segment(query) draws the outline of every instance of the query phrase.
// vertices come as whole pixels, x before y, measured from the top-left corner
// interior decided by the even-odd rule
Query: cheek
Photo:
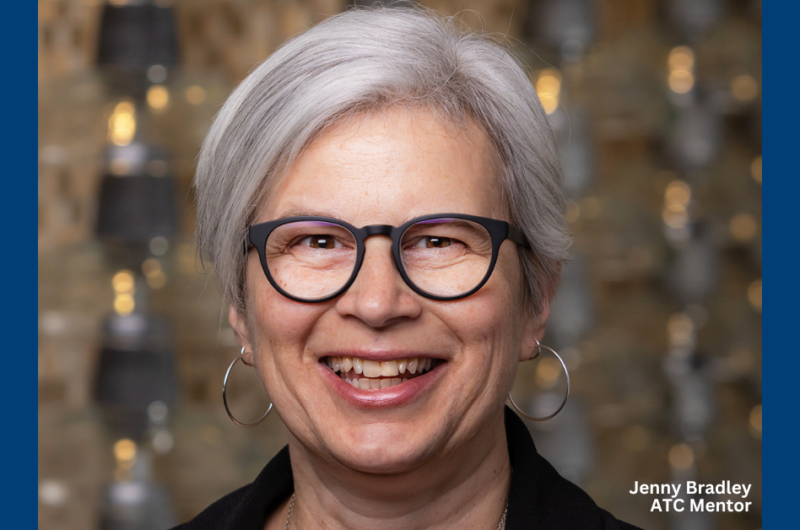
[[[483,289],[479,292],[474,304],[469,309],[463,327],[466,332],[482,339],[490,356],[489,361],[498,367],[508,367],[500,371],[506,373],[513,372],[522,338],[526,313],[524,303],[523,289],[526,288],[522,280],[521,267],[515,251],[503,253],[504,247],[492,276]],[[504,358],[506,362],[497,362]]]
[[[453,306],[453,310],[447,317],[453,329],[468,349],[479,349],[484,358],[483,363],[497,365],[513,364],[511,358],[516,359],[517,351],[521,336],[524,310],[519,292],[519,282],[507,281],[508,277],[505,272],[496,270],[489,281],[479,292],[465,300],[458,306]],[[501,359],[507,359],[508,363],[497,363]]]
[[[296,353],[295,357],[299,360],[305,342],[324,308],[319,305],[297,303],[284,297],[272,287],[264,276],[259,264],[257,271],[250,267],[247,285],[248,318],[248,326],[252,341],[260,361],[265,361],[267,357],[274,361],[286,361],[290,351]]]

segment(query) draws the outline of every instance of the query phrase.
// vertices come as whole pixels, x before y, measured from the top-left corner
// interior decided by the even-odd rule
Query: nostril
[[[399,318],[413,318],[419,314],[421,308],[417,299],[412,293],[403,291],[407,288],[399,276],[393,278],[383,275],[379,277],[371,273],[357,280],[351,287],[337,302],[337,310],[344,316],[351,316],[355,317],[371,327],[385,327]]]

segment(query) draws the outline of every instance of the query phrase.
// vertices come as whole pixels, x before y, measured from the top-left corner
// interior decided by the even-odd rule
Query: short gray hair
[[[552,132],[530,80],[513,55],[492,38],[464,29],[456,20],[421,9],[377,8],[351,9],[326,20],[284,44],[241,83],[220,110],[201,148],[195,178],[197,202],[196,241],[202,263],[213,263],[223,296],[241,312],[245,311],[245,260],[242,249],[244,235],[266,193],[312,140],[330,126],[356,114],[378,112],[399,104],[431,108],[441,117],[459,123],[469,118],[485,130],[497,151],[498,167],[514,224],[520,227],[531,243],[532,251],[520,250],[529,303],[535,312],[551,299],[557,286],[561,263],[567,258],[571,239],[567,230],[561,169]]]

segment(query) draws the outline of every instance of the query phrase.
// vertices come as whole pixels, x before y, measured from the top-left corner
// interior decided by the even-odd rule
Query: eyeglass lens
[[[480,224],[465,219],[441,218],[421,221],[408,227],[402,235],[400,245],[402,265],[410,281],[419,289],[434,296],[453,297],[469,292],[481,282],[490,267],[492,256],[492,241],[489,232]],[[266,242],[265,255],[270,274],[279,287],[291,296],[311,301],[333,295],[348,283],[356,266],[357,256],[356,236],[345,227],[332,223],[317,221],[296,221],[281,225],[271,232]]]

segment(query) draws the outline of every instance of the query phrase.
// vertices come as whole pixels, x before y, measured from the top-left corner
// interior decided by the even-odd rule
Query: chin
[[[329,445],[329,449],[336,460],[347,467],[360,472],[374,474],[398,474],[411,471],[423,465],[436,452],[435,447],[440,445],[437,441],[437,433],[425,433],[415,429],[409,433],[409,428],[401,425],[381,423],[361,427],[351,426],[337,436],[335,443]]]

